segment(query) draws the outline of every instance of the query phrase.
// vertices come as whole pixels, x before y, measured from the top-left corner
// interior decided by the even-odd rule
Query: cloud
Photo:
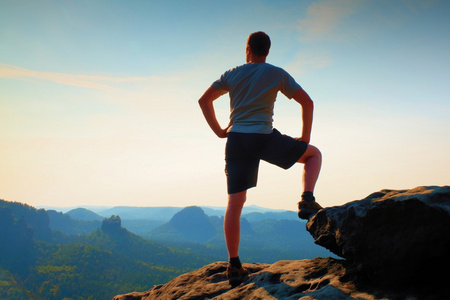
[[[304,51],[298,52],[294,59],[291,61],[285,67],[290,73],[295,75],[306,74],[310,72],[314,72],[316,70],[328,67],[333,64],[333,59],[324,51],[310,51],[306,50]]]
[[[312,41],[330,38],[330,34],[332,34],[344,19],[355,12],[359,6],[359,4],[363,2],[362,0],[324,0],[322,1],[313,2],[307,9],[306,16],[300,20],[298,27],[299,32],[303,35],[302,39]]]
[[[155,83],[169,81],[176,81],[176,78],[164,78],[156,76],[142,77],[137,76],[123,77],[102,76],[64,73],[36,71],[12,65],[0,64],[0,78],[6,78],[22,80],[27,78],[31,78],[50,81],[58,84],[78,87],[108,91],[116,91],[123,90],[116,85],[120,83],[135,83],[137,82],[146,83],[150,82]]]

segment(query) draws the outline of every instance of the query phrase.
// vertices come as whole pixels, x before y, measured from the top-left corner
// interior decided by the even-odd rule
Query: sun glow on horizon
[[[175,7],[171,1],[154,3],[128,3],[99,1],[88,6],[78,3],[56,5],[51,1],[41,6],[33,4],[24,12],[21,0],[0,4],[0,37],[3,41],[0,55],[0,198],[27,203],[36,206],[77,206],[83,204],[106,206],[180,206],[199,205],[222,206],[226,205],[226,186],[223,157],[225,142],[212,134],[196,102],[206,88],[226,70],[245,62],[244,44],[248,34],[258,30],[266,31],[273,40],[268,62],[286,68],[315,101],[312,143],[321,149],[324,160],[315,195],[325,207],[367,197],[370,193],[386,188],[403,189],[423,185],[447,185],[450,181],[450,131],[449,40],[448,35],[450,4],[444,1],[422,2],[327,1],[284,1],[280,4],[252,1],[243,3],[232,1],[225,7],[217,3],[181,3]],[[287,172],[262,162],[257,188],[249,192],[248,205],[294,210],[301,190],[301,165]],[[279,94],[275,108],[275,127],[289,135],[300,135],[301,107]],[[220,123],[228,122],[229,103],[226,95],[215,102]],[[260,19],[268,20],[262,27]]]

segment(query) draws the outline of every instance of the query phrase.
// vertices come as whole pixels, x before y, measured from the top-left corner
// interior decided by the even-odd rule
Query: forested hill
[[[213,260],[205,256],[199,256],[189,252],[167,247],[146,240],[130,232],[121,226],[120,216],[113,216],[103,221],[100,228],[89,234],[69,235],[50,229],[48,211],[41,209],[37,209],[25,204],[0,200],[0,281],[0,299],[60,299],[64,298],[83,299],[111,299],[114,295],[131,290],[148,290],[155,284],[165,283],[178,275],[205,265]]]
[[[103,211],[102,216],[86,209],[75,209],[64,213],[53,210],[37,209],[25,204],[0,200],[0,243],[5,246],[0,249],[0,299],[61,299],[65,297],[75,299],[110,299],[115,295],[132,290],[148,290],[155,284],[165,283],[178,275],[227,258],[226,248],[223,233],[223,210],[197,207],[175,208],[160,207],[154,208],[120,207],[109,210],[107,216]],[[329,251],[314,244],[314,239],[305,231],[305,222],[299,221],[295,212],[271,210],[249,206],[243,215],[241,225],[241,253],[246,262],[271,263],[279,260],[300,259],[332,255]],[[126,217],[118,216],[123,212]]]

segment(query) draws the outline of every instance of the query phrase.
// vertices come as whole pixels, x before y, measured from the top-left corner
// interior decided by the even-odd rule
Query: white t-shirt
[[[227,71],[217,80],[211,86],[224,93],[229,92],[230,96],[230,118],[232,125],[227,132],[254,133],[263,133],[268,134],[272,132],[272,128],[274,104],[279,90],[290,100],[301,87],[285,70],[267,63],[248,63]]]

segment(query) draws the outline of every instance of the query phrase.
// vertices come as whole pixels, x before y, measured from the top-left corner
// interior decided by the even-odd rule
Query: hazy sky
[[[91,205],[122,206],[151,206],[226,205],[226,184],[224,172],[224,140],[216,138],[204,120],[197,102],[204,90],[225,71],[245,62],[245,42],[249,33],[260,30],[267,32],[273,42],[268,62],[285,68],[310,95],[316,105],[311,143],[320,148],[323,155],[323,168],[316,189],[316,197],[323,206],[331,206],[362,198],[381,189],[407,189],[422,185],[449,185],[450,179],[450,1],[386,0],[272,1],[266,0],[234,1],[36,1],[0,0],[0,198],[34,205],[70,206]],[[262,162],[257,188],[250,190],[247,204],[295,210],[301,190],[301,164],[287,171]],[[287,134],[297,137],[301,132],[301,110],[299,105],[279,94],[275,109],[275,127]],[[229,97],[225,95],[214,103],[223,126],[228,123]]]

